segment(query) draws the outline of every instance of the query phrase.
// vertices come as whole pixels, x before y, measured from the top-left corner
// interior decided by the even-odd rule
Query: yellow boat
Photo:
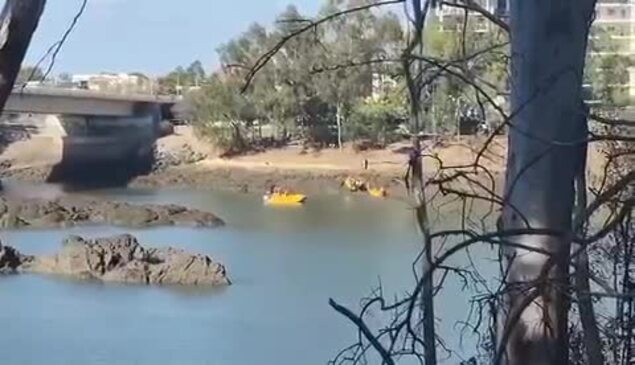
[[[304,194],[284,193],[273,193],[271,194],[267,194],[262,198],[266,204],[279,205],[297,205],[301,204],[305,202],[307,198]]]
[[[374,197],[383,198],[387,196],[387,191],[383,188],[369,188],[368,191],[369,195],[373,196]]]

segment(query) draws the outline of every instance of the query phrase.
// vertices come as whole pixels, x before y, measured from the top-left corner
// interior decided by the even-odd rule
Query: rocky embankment
[[[75,279],[105,282],[140,284],[219,286],[231,284],[224,265],[207,256],[191,254],[179,249],[171,248],[147,248],[140,245],[135,237],[127,234],[112,237],[89,240],[76,236],[70,236],[63,243],[62,249],[53,256],[29,256],[21,254],[11,247],[0,245],[0,273],[31,273],[63,276]]]
[[[209,156],[196,149],[191,145],[187,143],[172,147],[167,147],[163,144],[159,143],[155,152],[155,161],[153,167],[153,173],[161,172],[173,167],[188,165],[196,163],[205,159]]]
[[[65,227],[78,225],[105,224],[123,227],[139,228],[171,225],[197,227],[216,227],[225,224],[220,218],[211,213],[176,205],[140,205],[118,202],[88,199],[76,197],[63,197],[52,200],[32,199],[16,199],[0,198],[0,228],[8,229],[27,228],[48,228]]]

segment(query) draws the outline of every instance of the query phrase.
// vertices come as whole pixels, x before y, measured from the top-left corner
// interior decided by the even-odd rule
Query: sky
[[[180,65],[188,66],[193,60],[200,60],[209,71],[217,66],[216,49],[222,44],[246,30],[251,23],[256,22],[269,26],[275,18],[291,1],[304,13],[312,15],[318,11],[321,0],[108,0],[89,0],[88,5],[76,28],[62,48],[53,70],[53,76],[60,73],[141,72],[155,76],[166,73]],[[49,0],[24,63],[29,66],[35,64],[52,44],[59,40],[81,5],[81,0]]]

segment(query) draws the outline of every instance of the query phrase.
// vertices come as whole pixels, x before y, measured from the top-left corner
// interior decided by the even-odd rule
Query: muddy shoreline
[[[342,183],[348,176],[367,182],[372,186],[383,187],[387,188],[395,194],[401,195],[405,192],[403,182],[403,172],[398,171],[348,170],[307,169],[249,168],[230,166],[211,167],[197,163],[180,163],[171,167],[161,163],[161,168],[156,170],[149,174],[124,179],[120,178],[109,182],[105,181],[99,184],[68,184],[69,188],[79,190],[106,187],[126,187],[148,189],[175,188],[227,191],[243,193],[258,193],[266,191],[272,185],[279,186],[309,194],[333,193],[342,189]],[[40,166],[31,168],[0,170],[0,180],[16,183],[43,184],[53,182],[50,177],[54,167],[48,166]]]
[[[368,182],[374,186],[383,186],[398,189],[401,185],[399,174],[382,174],[375,172],[334,171],[316,171],[281,169],[250,169],[238,167],[220,167],[211,169],[191,165],[166,170],[153,174],[139,177],[130,182],[129,186],[137,188],[168,188],[173,187],[203,190],[220,190],[247,193],[258,193],[266,191],[270,186],[274,185],[311,194],[332,193],[342,189],[341,184],[347,177],[352,176]]]
[[[373,187],[384,187],[388,192],[389,197],[403,198],[408,195],[404,180],[406,170],[405,166],[382,170],[306,168],[247,167],[219,164],[210,165],[206,159],[192,163],[185,162],[172,165],[161,164],[159,168],[149,174],[97,184],[67,184],[69,191],[90,191],[95,189],[115,187],[127,187],[139,189],[186,189],[260,194],[266,191],[273,185],[310,195],[330,194],[347,191],[342,183],[349,177],[362,181]],[[15,169],[0,171],[0,179],[15,184],[23,182],[36,185],[48,183],[52,167],[41,166],[36,168]],[[491,174],[497,181],[502,181],[502,174],[494,170]],[[430,167],[423,172],[432,175],[436,171]],[[490,175],[482,174],[488,185]]]

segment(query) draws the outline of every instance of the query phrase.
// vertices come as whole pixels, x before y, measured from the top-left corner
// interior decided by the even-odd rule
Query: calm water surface
[[[412,261],[417,253],[420,238],[414,226],[412,211],[403,202],[374,200],[361,196],[332,195],[311,199],[305,207],[278,209],[263,206],[259,196],[189,191],[110,191],[95,192],[102,197],[133,202],[178,203],[215,212],[227,221],[227,226],[219,229],[166,228],[132,231],[142,243],[155,246],[170,245],[208,254],[226,264],[234,286],[212,290],[189,290],[172,288],[92,284],[31,275],[0,277],[0,324],[0,351],[2,364],[137,364],[144,365],[179,364],[250,365],[255,364],[300,365],[324,364],[355,338],[354,328],[326,304],[331,297],[354,308],[380,281],[388,295],[402,294],[412,287]],[[1,239],[27,253],[51,253],[57,250],[62,239],[70,233],[92,236],[106,235],[125,231],[108,227],[87,227],[67,230],[1,232]],[[460,350],[462,340],[455,321],[465,320],[469,295],[457,281],[448,281],[438,301],[439,327],[448,345]],[[473,337],[463,338],[465,353],[473,354]],[[461,355],[455,354],[444,363],[460,363]],[[449,214],[438,218],[441,223],[453,221]],[[483,253],[479,255],[484,265],[491,265]]]

